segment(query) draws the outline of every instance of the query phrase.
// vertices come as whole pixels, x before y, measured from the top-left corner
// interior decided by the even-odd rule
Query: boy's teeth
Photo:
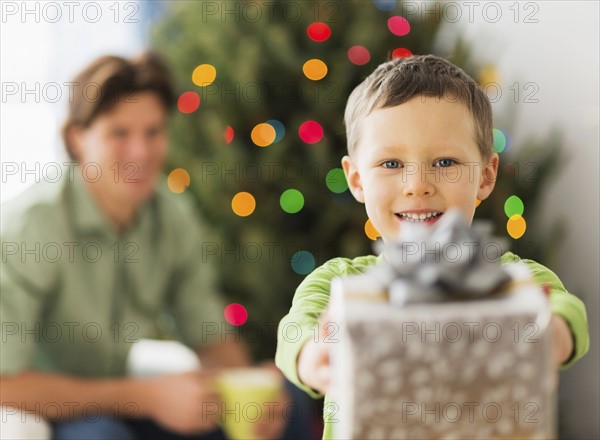
[[[429,212],[427,213],[419,213],[421,214],[413,213],[402,213],[399,215],[403,218],[408,219],[414,221],[423,221],[432,217],[436,217],[440,215],[442,213],[436,212]]]

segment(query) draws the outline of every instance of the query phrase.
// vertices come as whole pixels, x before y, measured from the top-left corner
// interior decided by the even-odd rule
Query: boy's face
[[[342,159],[342,164],[351,192],[358,201],[365,204],[367,213],[373,224],[385,240],[397,239],[402,223],[416,221],[412,217],[432,216],[425,218],[424,223],[431,224],[437,221],[436,213],[442,213],[451,208],[459,208],[470,224],[473,218],[477,199],[482,200],[487,198],[493,189],[497,173],[499,157],[495,152],[484,163],[475,140],[474,121],[467,107],[460,102],[450,99],[418,96],[405,103],[394,107],[375,110],[362,121],[358,143],[353,154]]]

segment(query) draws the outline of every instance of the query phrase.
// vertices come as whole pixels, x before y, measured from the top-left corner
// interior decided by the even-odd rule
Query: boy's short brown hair
[[[462,70],[445,59],[432,55],[418,55],[405,58],[399,58],[383,63],[352,91],[347,103],[344,116],[346,129],[349,155],[354,152],[358,143],[361,122],[374,110],[397,106],[404,103],[417,96],[429,96],[463,102],[468,108],[473,118],[475,130],[475,139],[483,159],[487,159],[492,154],[493,142],[493,129],[491,104],[488,98],[471,77]]]

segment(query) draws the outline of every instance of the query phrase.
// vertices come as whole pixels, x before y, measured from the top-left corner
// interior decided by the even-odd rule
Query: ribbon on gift
[[[389,302],[398,305],[417,302],[434,302],[452,300],[479,299],[493,295],[506,288],[511,279],[510,275],[503,269],[499,260],[506,247],[506,239],[493,236],[491,223],[487,221],[475,221],[471,227],[459,209],[449,209],[433,225],[403,222],[399,239],[385,245],[378,243],[380,251],[384,253],[385,263],[371,269],[368,273],[370,279],[377,280],[382,294],[386,291]]]

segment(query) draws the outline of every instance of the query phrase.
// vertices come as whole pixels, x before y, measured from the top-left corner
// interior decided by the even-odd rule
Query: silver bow
[[[391,303],[399,305],[414,302],[422,302],[458,299],[475,299],[484,297],[493,293],[511,279],[498,260],[506,248],[506,239],[492,236],[492,224],[487,221],[475,221],[471,227],[458,209],[452,209],[445,212],[434,225],[404,222],[399,239],[384,246],[378,242],[379,251],[384,251],[385,263],[370,270],[387,291]]]

